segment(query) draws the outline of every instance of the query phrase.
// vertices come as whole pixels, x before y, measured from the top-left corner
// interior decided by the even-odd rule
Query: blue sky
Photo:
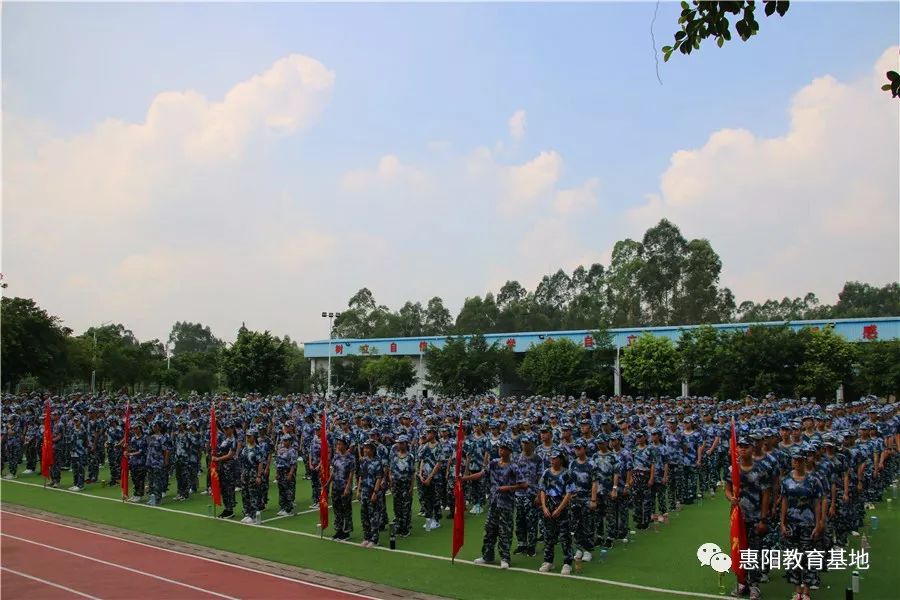
[[[897,65],[899,7],[896,3],[793,3],[787,17],[762,19],[760,36],[660,62],[661,87],[656,78],[650,33],[654,3],[602,4],[323,5],[203,4],[81,5],[4,4],[3,11],[3,96],[4,152],[4,272],[14,293],[33,296],[77,330],[106,319],[122,320],[144,338],[164,336],[174,320],[203,320],[228,339],[241,321],[301,339],[321,337],[320,309],[340,308],[354,291],[365,284],[388,306],[441,294],[452,308],[515,277],[530,286],[545,272],[597,259],[606,264],[614,241],[636,236],[663,215],[675,220],[687,237],[708,237],[724,259],[723,279],[744,300],[814,291],[830,302],[847,278],[882,283],[897,278],[897,109],[873,84],[876,62]],[[174,119],[149,137],[129,138],[129,125],[142,125],[160,93],[193,91],[211,104],[292,54],[317,62],[331,77],[321,90],[284,79],[261,85],[245,118],[238,149],[226,156],[176,160],[191,120]],[[658,47],[670,42],[680,7],[662,2],[654,28]],[[877,243],[859,241],[873,234],[869,220],[843,214],[853,204],[887,230]],[[287,132],[259,126],[273,110],[290,112]],[[54,245],[33,241],[37,221],[60,234]],[[55,190],[76,190],[61,204],[46,200]],[[524,127],[514,134],[508,120],[524,110]],[[94,183],[110,196],[103,204],[89,190]]]

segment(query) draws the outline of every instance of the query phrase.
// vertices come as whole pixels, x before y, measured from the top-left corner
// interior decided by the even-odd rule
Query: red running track
[[[369,597],[185,554],[49,521],[3,511],[0,526],[2,549],[0,582],[5,599],[51,600],[80,598],[185,600],[190,599],[309,599],[340,600]]]

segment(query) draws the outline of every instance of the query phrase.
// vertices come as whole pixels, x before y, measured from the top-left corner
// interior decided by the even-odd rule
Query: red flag
[[[730,518],[730,541],[732,568],[736,575],[738,582],[743,585],[746,580],[746,573],[741,566],[740,555],[741,549],[747,549],[748,545],[745,524],[739,503],[732,507]],[[740,485],[741,471],[737,454],[737,442],[734,419],[732,417],[731,426],[730,448],[732,492],[734,497],[740,498]]]
[[[326,416],[324,410],[321,417],[320,438],[320,475],[321,489],[319,501],[320,522],[323,531],[328,527],[329,521],[328,494],[326,483],[330,476],[330,463],[328,442],[326,426]]]
[[[41,473],[45,479],[49,479],[51,466],[55,463],[55,458],[53,444],[53,438],[50,400],[48,399],[45,404],[45,408],[43,432],[43,439],[41,455]]]
[[[211,494],[214,505],[221,506],[222,502],[221,490],[218,471],[218,462],[210,460],[210,474]],[[210,453],[214,456],[218,447],[216,414],[214,405],[211,406],[210,431]]]
[[[464,544],[464,521],[465,505],[461,477],[461,467],[462,463],[463,447],[465,436],[462,420],[460,418],[458,426],[456,445],[455,478],[454,490],[455,500],[453,529],[452,550],[452,561],[456,557],[459,551]]]
[[[121,486],[123,501],[128,497],[129,482],[128,457],[128,447],[130,432],[130,401],[126,406],[124,422],[123,448],[120,465],[121,477]]]

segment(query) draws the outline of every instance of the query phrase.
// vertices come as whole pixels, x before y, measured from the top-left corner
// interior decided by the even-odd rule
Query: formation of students
[[[482,553],[474,562],[509,568],[513,555],[534,556],[542,543],[542,572],[553,570],[559,551],[562,574],[570,574],[574,563],[591,563],[595,553],[628,543],[630,534],[668,520],[670,513],[721,490],[730,502],[741,505],[751,549],[827,550],[845,545],[862,528],[866,507],[879,500],[898,474],[899,407],[873,397],[822,407],[812,399],[747,398],[739,401],[718,401],[712,398],[540,397],[399,398],[374,396],[175,397],[73,396],[51,397],[54,456],[50,486],[59,487],[61,469],[73,471],[73,492],[98,482],[100,464],[110,464],[109,486],[119,485],[121,454],[126,451],[133,491],[129,501],[157,505],[167,496],[174,473],[176,502],[209,491],[209,464],[217,462],[224,506],[219,518],[235,518],[236,491],[241,490],[243,523],[253,524],[269,503],[272,471],[277,481],[279,517],[295,514],[298,467],[311,483],[310,509],[317,506],[321,491],[320,414],[327,414],[330,467],[326,490],[334,513],[334,539],[351,540],[354,529],[353,500],[358,500],[363,547],[376,546],[389,526],[399,538],[412,534],[413,497],[417,495],[426,532],[440,527],[445,516],[453,518],[457,425],[465,429],[461,478],[468,512],[486,514]],[[25,473],[36,472],[41,454],[44,395],[6,396],[2,405],[4,478],[15,478],[24,457]],[[785,573],[795,588],[794,600],[806,600],[821,582],[821,573],[804,562]],[[746,585],[736,585],[732,595],[759,598],[770,573],[764,568],[747,569]],[[740,495],[733,496],[729,449],[732,418],[735,422],[740,461]],[[218,409],[218,447],[210,449],[209,416],[213,401]],[[129,399],[133,411],[128,445],[123,444],[123,415]],[[390,496],[395,520],[389,523],[386,496]]]

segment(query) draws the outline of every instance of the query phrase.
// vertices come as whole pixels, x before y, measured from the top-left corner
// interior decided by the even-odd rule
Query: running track
[[[160,599],[172,600],[203,599],[304,599],[343,600],[369,597],[300,581],[109,536],[84,529],[2,511],[0,530],[2,553],[0,581],[4,598],[46,600],[83,598]]]

